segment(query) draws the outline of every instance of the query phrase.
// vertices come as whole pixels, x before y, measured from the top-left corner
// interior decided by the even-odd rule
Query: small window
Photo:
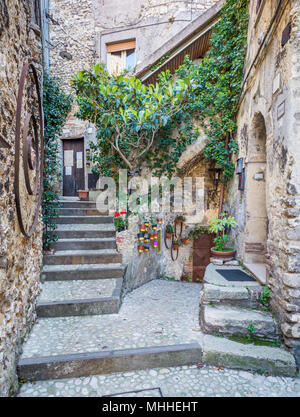
[[[120,74],[123,70],[130,70],[134,68],[135,64],[135,58],[136,42],[135,40],[129,41],[112,44],[107,45],[107,67],[110,74],[116,75]]]

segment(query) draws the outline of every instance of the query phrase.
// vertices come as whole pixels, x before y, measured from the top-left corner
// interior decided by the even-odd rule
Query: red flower
[[[114,217],[117,218],[115,217],[120,217],[120,213],[116,213]]]
[[[126,210],[125,212],[124,210],[120,212],[121,215],[126,214]]]

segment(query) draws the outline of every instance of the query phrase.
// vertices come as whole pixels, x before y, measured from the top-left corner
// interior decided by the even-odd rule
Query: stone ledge
[[[234,369],[238,369],[258,371],[263,369],[273,375],[279,375],[293,377],[296,375],[296,364],[293,355],[282,349],[269,347],[250,345],[246,345],[228,340],[228,339],[205,335],[203,341],[203,362],[207,364],[218,366],[222,366]]]

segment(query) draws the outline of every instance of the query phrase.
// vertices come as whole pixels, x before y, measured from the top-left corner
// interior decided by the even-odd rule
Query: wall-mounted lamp
[[[215,189],[217,190],[219,182],[221,178],[222,172],[222,168],[221,168],[213,167],[215,168],[210,168],[209,170],[213,179],[215,182]]]

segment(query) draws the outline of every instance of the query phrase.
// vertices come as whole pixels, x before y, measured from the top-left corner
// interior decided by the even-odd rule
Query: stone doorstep
[[[64,265],[75,264],[73,265],[82,264],[93,264],[114,263],[118,263],[122,262],[122,255],[115,250],[111,249],[102,249],[100,250],[72,250],[58,251],[53,254],[44,256],[44,265]]]
[[[97,215],[89,216],[85,215],[87,216],[60,216],[55,220],[56,224],[98,224],[103,223],[101,224],[113,223],[113,217],[109,216],[105,216]]]
[[[73,299],[67,300],[51,301],[37,302],[37,316],[40,318],[75,316],[109,314],[118,314],[122,300],[121,295],[123,280],[124,279],[121,278],[117,279],[111,296],[95,298]]]
[[[86,280],[108,279],[113,278],[119,278],[123,276],[127,267],[119,263],[113,264],[99,264],[91,265],[93,264],[67,265],[52,265],[44,266],[42,276],[43,281],[51,281]]]
[[[262,307],[259,301],[259,297],[262,291],[257,291],[249,289],[242,287],[229,287],[219,286],[211,284],[203,284],[203,293],[201,299],[201,304],[206,305],[204,304],[215,303],[219,305],[228,305],[245,308],[256,308],[262,310]]]
[[[218,333],[226,335],[242,335],[246,336],[249,334],[248,325],[253,324],[256,336],[270,340],[278,340],[279,336],[279,333],[277,325],[271,314],[267,312],[253,310],[244,308],[240,308],[226,305],[227,306],[219,306],[202,305],[200,314],[201,328],[207,333],[213,334]]]
[[[26,358],[20,360],[18,364],[18,375],[27,380],[31,379],[40,380],[70,378],[85,376],[137,370],[161,367],[182,366],[201,362],[202,358],[202,347],[197,343],[185,344],[130,349],[110,351],[104,351],[42,357]]]
[[[116,241],[114,237],[108,238],[88,238],[60,239],[56,242],[51,245],[51,248],[57,250],[55,251],[62,250],[68,248],[68,250],[88,250],[111,249],[116,249]]]
[[[18,366],[18,375],[27,380],[40,380],[70,378],[86,376],[155,368],[187,365],[199,363],[249,371],[258,371],[263,370],[273,375],[278,375],[292,377],[296,376],[296,365],[294,357],[283,349],[250,345],[245,345],[223,338],[206,335],[203,340],[203,346],[197,343],[152,347],[129,349],[125,350],[105,351],[41,357],[25,358],[20,360]]]

